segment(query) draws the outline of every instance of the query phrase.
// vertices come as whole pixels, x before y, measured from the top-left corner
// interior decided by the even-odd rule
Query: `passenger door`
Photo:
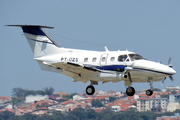
[[[100,66],[106,65],[108,56],[108,53],[105,53],[101,55],[100,62]]]

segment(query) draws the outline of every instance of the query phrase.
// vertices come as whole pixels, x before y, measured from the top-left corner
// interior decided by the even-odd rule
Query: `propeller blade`
[[[165,82],[166,76],[161,82],[162,87],[164,84],[164,80]]]
[[[169,77],[173,83],[174,80],[172,76],[169,76]]]
[[[171,56],[170,58],[169,56],[168,65],[170,65],[171,60]]]

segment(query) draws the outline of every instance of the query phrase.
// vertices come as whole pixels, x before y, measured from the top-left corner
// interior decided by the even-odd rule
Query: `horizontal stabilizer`
[[[20,27],[38,27],[45,28],[49,28],[53,29],[54,27],[47,26],[37,25],[4,25],[7,26]]]

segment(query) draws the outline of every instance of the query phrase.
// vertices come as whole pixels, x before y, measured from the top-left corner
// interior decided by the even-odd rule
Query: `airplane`
[[[150,97],[153,93],[153,88],[152,84],[156,81],[162,81],[163,84],[166,77],[170,77],[173,81],[172,75],[177,74],[170,64],[171,59],[169,59],[168,65],[161,64],[160,62],[155,62],[145,59],[140,55],[133,52],[127,50],[123,51],[117,50],[119,51],[110,51],[106,46],[104,51],[96,51],[76,49],[65,48],[60,46],[51,39],[43,30],[43,28],[53,28],[53,27],[38,25],[6,25],[8,26],[21,27],[28,42],[33,52],[34,56],[34,60],[36,60],[42,70],[60,73],[72,78],[73,78],[72,82],[82,81],[80,82],[86,83],[90,80],[90,85],[86,87],[86,91],[87,95],[92,95],[95,93],[95,89],[93,85],[98,85],[98,82],[106,83],[109,82],[115,83],[117,82],[124,81],[124,85],[127,86],[126,91],[127,96],[133,96],[135,93],[135,89],[131,86],[132,82],[136,82],[141,83],[148,82],[151,88],[146,90],[146,95]]]

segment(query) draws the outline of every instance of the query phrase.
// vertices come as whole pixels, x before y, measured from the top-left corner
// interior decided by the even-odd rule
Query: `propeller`
[[[171,57],[169,57],[168,66],[172,68],[173,67],[170,63],[171,61]]]
[[[168,66],[172,68],[173,67],[170,63],[171,61],[171,57],[169,57],[168,64]],[[173,83],[174,80],[172,76],[169,76],[170,79]],[[162,81],[161,85],[162,84],[163,85],[166,78],[166,76]]]
[[[171,57],[169,57],[168,64],[168,66],[172,68],[173,67],[170,63],[171,61]],[[173,83],[174,80],[172,76],[169,76],[169,77]]]

